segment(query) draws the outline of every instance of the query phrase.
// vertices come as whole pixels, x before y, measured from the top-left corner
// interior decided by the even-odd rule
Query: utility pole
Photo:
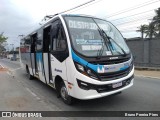
[[[11,60],[15,60],[16,58],[16,56],[14,52],[14,44],[10,44],[12,47],[12,54],[13,54],[11,58]]]

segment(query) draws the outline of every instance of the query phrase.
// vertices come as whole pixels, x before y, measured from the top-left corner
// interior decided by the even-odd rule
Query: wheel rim
[[[68,96],[67,91],[65,86],[62,86],[61,91],[61,96],[65,101],[67,96],[67,94]]]

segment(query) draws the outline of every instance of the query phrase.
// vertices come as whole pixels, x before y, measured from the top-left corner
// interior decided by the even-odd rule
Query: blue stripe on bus
[[[98,66],[101,70],[103,67],[103,65],[94,65],[89,63],[83,59],[81,58],[72,51],[74,50],[71,50],[73,60],[83,65],[83,66],[87,66],[88,67],[96,72],[97,72],[97,71]]]
[[[101,70],[104,68],[104,65],[98,65],[100,64],[96,65],[89,63],[83,59],[79,57],[79,56],[75,54],[73,50],[71,50],[73,60],[81,64],[81,65],[86,66],[95,71],[96,72],[98,72],[98,69]],[[125,65],[119,69],[119,71],[127,69],[129,66],[130,65]]]

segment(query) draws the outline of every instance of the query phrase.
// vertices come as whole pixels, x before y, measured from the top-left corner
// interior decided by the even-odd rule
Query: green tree
[[[141,38],[143,39],[144,38],[144,34],[147,28],[147,25],[143,24],[145,25],[141,25],[141,26],[137,28],[139,29],[135,31],[142,33],[141,34]]]
[[[141,35],[142,39],[145,33],[147,35],[145,37],[153,38],[154,37],[160,37],[160,8],[156,9],[158,10],[155,10],[156,15],[154,16],[152,20],[149,24],[150,25],[143,24],[145,25],[141,25],[139,28],[138,26],[139,30],[138,28],[137,32],[141,32]]]
[[[3,31],[0,35],[0,52],[1,52],[6,49],[4,47],[3,45],[4,41],[5,43],[8,38],[9,37],[5,37],[3,34]]]
[[[150,25],[146,25],[146,28],[144,33],[147,35],[144,37],[154,38],[152,37],[156,36],[157,32],[156,34],[155,25],[152,21],[151,23],[148,24]]]
[[[155,10],[156,15],[153,17],[153,22],[155,26],[155,29],[157,33],[156,37],[160,37],[160,8],[156,9],[158,10]]]
[[[5,43],[8,38],[3,35],[4,32],[3,31],[0,35],[0,44],[4,43],[4,41]]]

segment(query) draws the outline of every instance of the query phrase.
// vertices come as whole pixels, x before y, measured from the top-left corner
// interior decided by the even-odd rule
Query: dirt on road
[[[8,71],[8,69],[3,67],[4,66],[0,65],[0,72],[4,72]]]

